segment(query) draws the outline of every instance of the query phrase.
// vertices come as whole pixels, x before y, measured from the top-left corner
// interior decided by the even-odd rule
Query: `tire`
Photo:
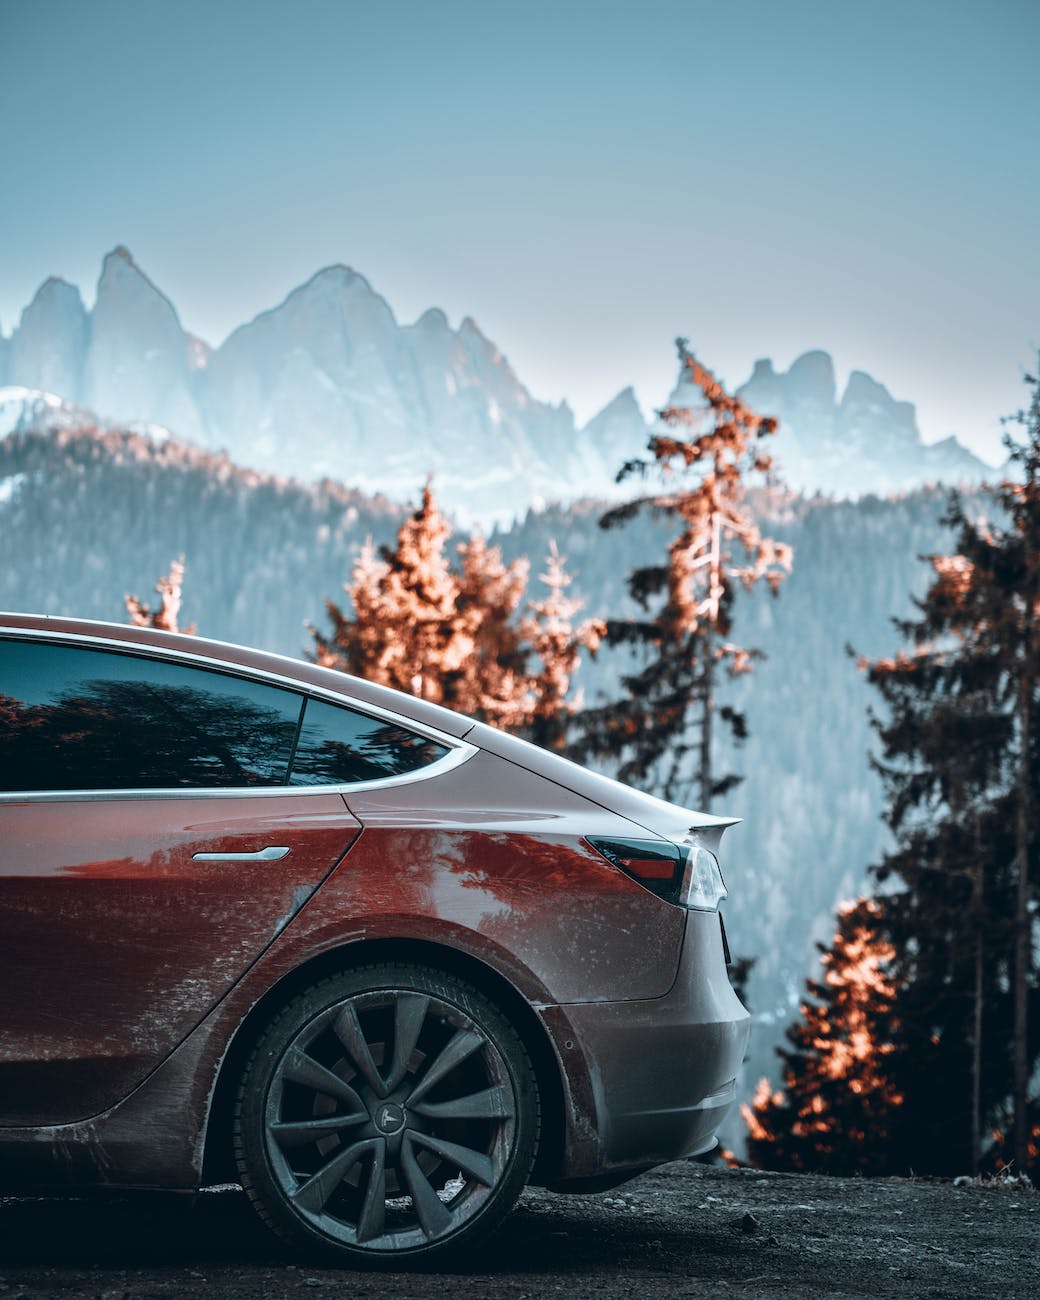
[[[288,1002],[262,1032],[244,1071],[232,1116],[234,1147],[241,1183],[263,1221],[292,1245],[348,1265],[425,1266],[461,1255],[497,1226],[514,1205],[530,1174],[539,1140],[540,1110],[535,1074],[521,1038],[501,1010],[463,979],[418,965],[392,963],[360,967],[320,981]]]

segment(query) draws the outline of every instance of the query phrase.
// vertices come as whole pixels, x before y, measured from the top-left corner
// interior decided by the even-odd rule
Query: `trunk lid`
[[[726,829],[739,823],[742,819],[721,817],[683,807],[644,793],[525,741],[478,722],[465,736],[466,740],[505,760],[526,768],[606,809],[624,817],[643,829],[668,841],[695,843],[718,855],[719,843]]]

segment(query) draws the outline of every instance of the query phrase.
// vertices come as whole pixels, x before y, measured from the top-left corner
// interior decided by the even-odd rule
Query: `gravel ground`
[[[192,1200],[145,1195],[82,1199],[0,1199],[0,1292],[2,1300],[56,1296],[125,1300],[186,1295],[242,1300],[323,1292],[352,1297],[404,1296],[534,1298],[555,1292],[604,1298],[700,1295],[709,1291],[748,1297],[787,1296],[1040,1297],[1040,1194],[1027,1188],[965,1186],[921,1180],[850,1180],[720,1169],[678,1162],[604,1195],[568,1197],[529,1190],[506,1223],[464,1272],[433,1274],[352,1273],[291,1262],[258,1225],[239,1190],[208,1192]]]

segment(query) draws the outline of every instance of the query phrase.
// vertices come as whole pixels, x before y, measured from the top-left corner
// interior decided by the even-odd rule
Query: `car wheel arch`
[[[394,961],[415,963],[467,979],[483,991],[512,1022],[531,1058],[541,1099],[541,1139],[531,1179],[536,1184],[552,1179],[563,1154],[566,1131],[566,1107],[563,1068],[547,1028],[529,1002],[502,973],[472,954],[428,940],[387,937],[353,941],[324,951],[284,974],[252,1007],[236,1029],[220,1062],[206,1117],[201,1178],[202,1186],[237,1180],[231,1142],[231,1118],[236,1089],[252,1048],[276,1009],[309,986],[330,975],[359,966]]]

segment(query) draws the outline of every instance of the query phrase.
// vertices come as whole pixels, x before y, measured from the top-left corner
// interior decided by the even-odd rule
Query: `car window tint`
[[[301,696],[264,684],[161,660],[64,645],[0,639],[0,791],[136,789],[184,787],[246,787],[284,784],[301,708]]]
[[[306,704],[303,722],[293,764],[291,785],[339,784],[380,779],[417,770],[443,757],[448,748],[389,721],[378,719],[319,700],[309,699]]]

